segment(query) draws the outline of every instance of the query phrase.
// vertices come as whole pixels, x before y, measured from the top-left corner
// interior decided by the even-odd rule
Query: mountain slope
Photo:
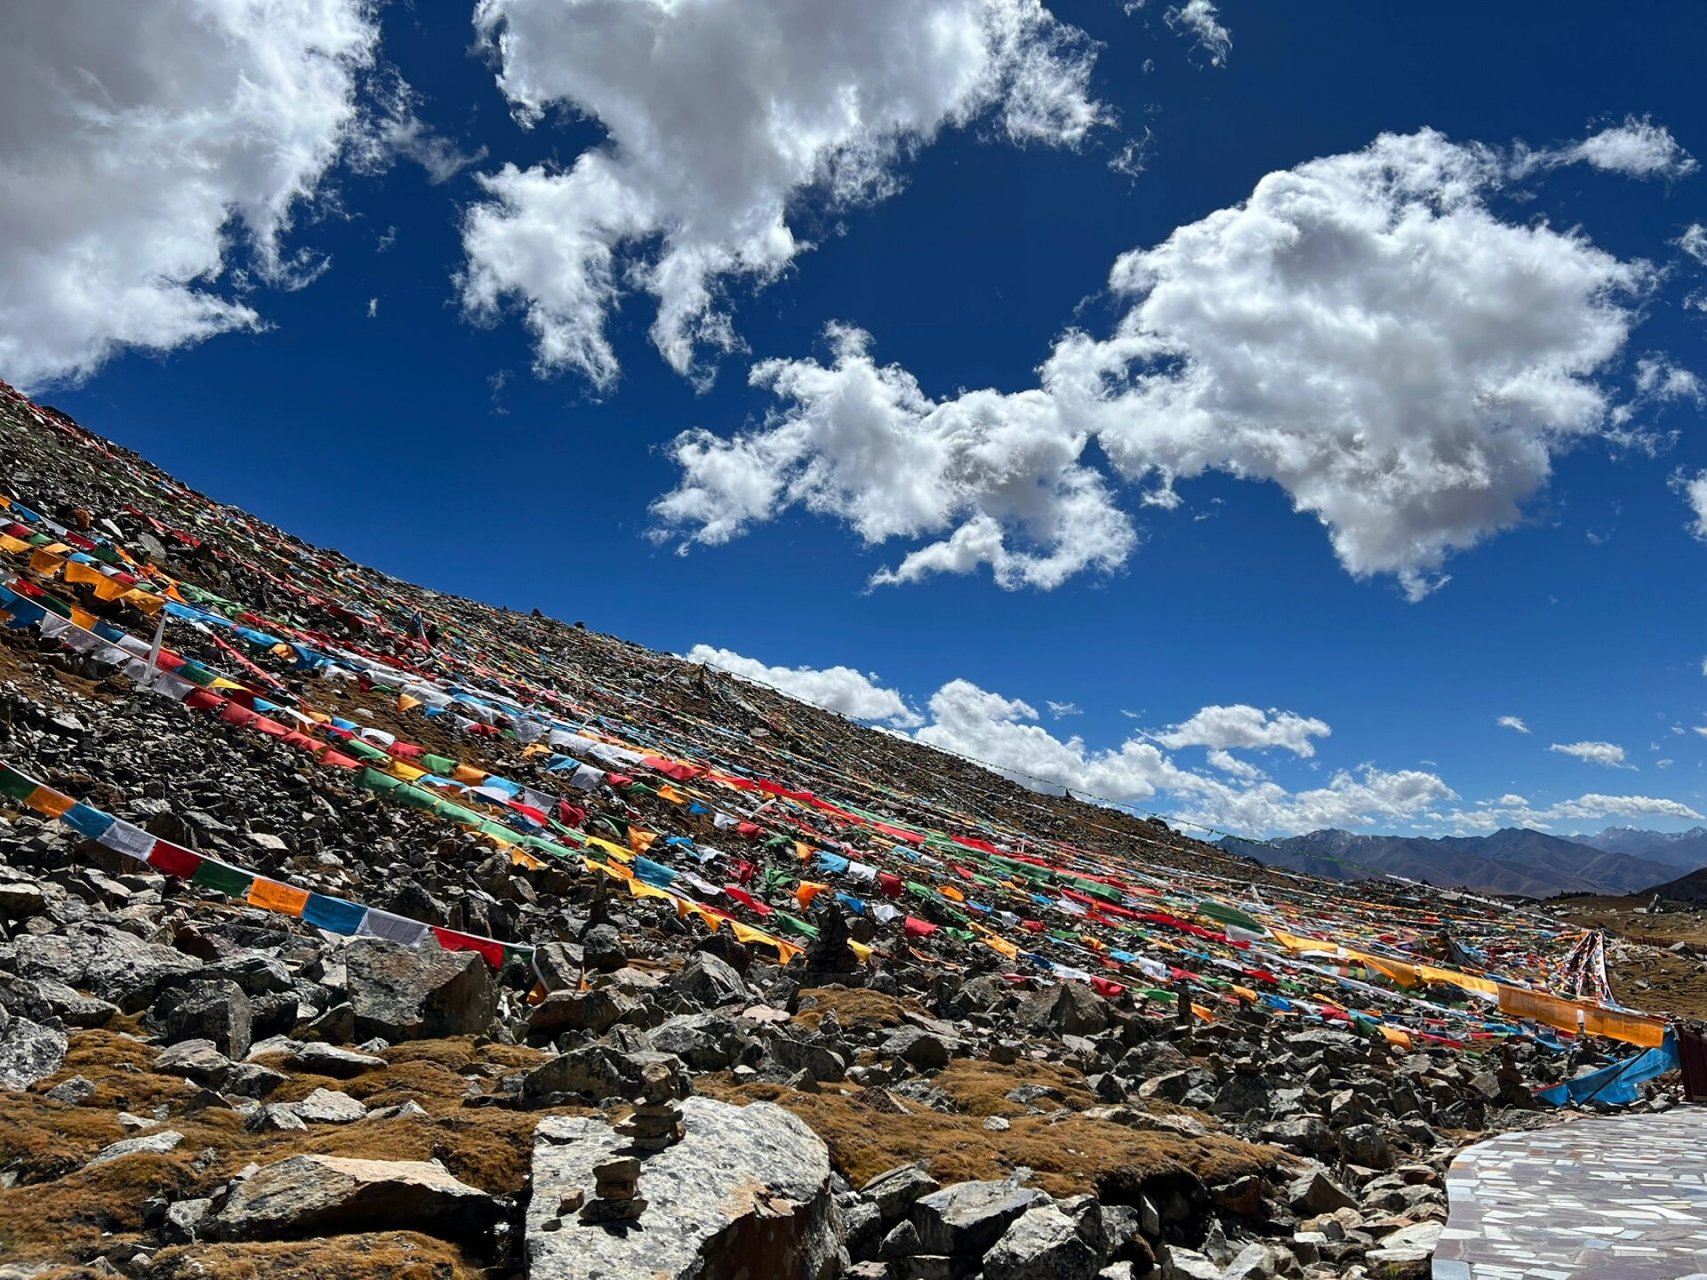
[[[1569,839],[1599,850],[1635,856],[1683,870],[1693,870],[1707,866],[1707,827],[1697,826],[1681,832],[1661,832],[1625,827],[1608,828],[1598,833],[1571,835]]]
[[[1630,893],[1666,877],[1671,868],[1662,863],[1619,852],[1600,850],[1532,829],[1508,828],[1484,836],[1431,838],[1359,834],[1329,829],[1265,843],[1227,839],[1222,846],[1274,866],[1335,879],[1352,880],[1385,874],[1491,893],[1543,897],[1562,892]]]

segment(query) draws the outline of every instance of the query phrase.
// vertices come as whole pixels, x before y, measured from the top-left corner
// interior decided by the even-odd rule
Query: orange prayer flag
[[[257,877],[250,885],[247,900],[253,906],[291,916],[300,917],[309,899],[308,891],[289,885]]]

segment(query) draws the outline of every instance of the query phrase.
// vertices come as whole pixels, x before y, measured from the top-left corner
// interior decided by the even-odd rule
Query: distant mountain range
[[[1508,828],[1483,836],[1434,838],[1357,834],[1332,828],[1263,843],[1228,837],[1219,843],[1230,852],[1250,856],[1266,864],[1333,879],[1354,880],[1390,874],[1445,887],[1465,887],[1479,892],[1544,898],[1567,891],[1623,895],[1639,892],[1675,879],[1680,869],[1707,866],[1707,828],[1677,835],[1615,828],[1592,838],[1618,847],[1607,847],[1524,828]]]
[[[1707,827],[1697,826],[1681,832],[1659,832],[1623,827],[1608,828],[1596,834],[1573,834],[1564,838],[1607,852],[1621,853],[1662,863],[1681,870],[1693,870],[1707,866]]]

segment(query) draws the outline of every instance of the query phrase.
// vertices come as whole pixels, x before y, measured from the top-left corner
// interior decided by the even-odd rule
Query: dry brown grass
[[[180,1246],[162,1250],[155,1258],[149,1274],[164,1280],[479,1280],[483,1273],[465,1261],[453,1246],[425,1235],[404,1231],[331,1237],[303,1242]]]
[[[923,1008],[913,998],[901,999],[865,989],[849,988],[813,988],[800,992],[802,1006],[809,999],[817,1001],[811,1008],[802,1007],[795,1020],[815,1030],[825,1013],[834,1010],[841,1025],[891,1028],[903,1025],[905,1013],[924,1014]]]
[[[879,1113],[857,1101],[851,1088],[809,1094],[772,1084],[736,1085],[727,1075],[697,1080],[700,1093],[732,1102],[772,1101],[796,1114],[828,1144],[834,1165],[856,1186],[888,1168],[921,1161],[940,1182],[1002,1179],[1021,1166],[1034,1170],[1037,1185],[1057,1196],[1090,1191],[1098,1172],[1125,1167],[1155,1175],[1185,1169],[1212,1184],[1275,1167],[1281,1153],[1217,1134],[1194,1140],[1164,1131],[1143,1131],[1073,1113],[1061,1119],[1022,1115],[1004,1132],[987,1132],[979,1115],[946,1115],[903,1101],[907,1116]]]
[[[516,1194],[524,1188],[530,1171],[532,1134],[540,1114],[463,1106],[471,1081],[492,1079],[539,1062],[547,1055],[507,1045],[475,1045],[471,1038],[408,1043],[386,1051],[387,1065],[346,1080],[298,1074],[281,1086],[271,1101],[296,1101],[318,1087],[344,1091],[375,1108],[415,1100],[428,1115],[313,1127],[306,1132],[248,1133],[239,1113],[217,1107],[186,1116],[183,1106],[198,1090],[187,1081],[150,1070],[158,1049],[105,1030],[73,1032],[64,1068],[28,1094],[14,1094],[0,1113],[0,1166],[14,1173],[20,1185],[0,1192],[0,1262],[35,1260],[74,1263],[141,1230],[140,1205],[156,1193],[175,1199],[205,1194],[250,1161],[265,1164],[300,1152],[404,1160],[440,1160],[455,1177],[494,1194]],[[453,1278],[478,1275],[452,1247],[417,1236],[351,1236],[367,1251],[346,1269],[318,1245],[303,1247],[306,1270],[289,1270],[263,1247],[179,1251],[185,1257],[214,1257],[221,1268],[203,1277],[408,1275]],[[182,1132],[185,1141],[170,1155],[138,1154],[86,1171],[82,1165],[104,1147],[129,1135],[115,1119],[119,1109],[147,1116],[161,1103],[170,1109],[164,1125]],[[45,1090],[79,1073],[94,1081],[96,1093],[84,1106],[69,1106],[41,1096]],[[191,1167],[200,1152],[216,1153],[199,1173]]]

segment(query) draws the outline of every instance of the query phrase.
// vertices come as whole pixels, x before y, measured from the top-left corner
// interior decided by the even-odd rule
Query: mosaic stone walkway
[[[1447,1173],[1451,1214],[1435,1254],[1433,1280],[1707,1280],[1707,1107],[1683,1107],[1658,1115],[1582,1118],[1539,1131],[1507,1134],[1464,1150]]]

